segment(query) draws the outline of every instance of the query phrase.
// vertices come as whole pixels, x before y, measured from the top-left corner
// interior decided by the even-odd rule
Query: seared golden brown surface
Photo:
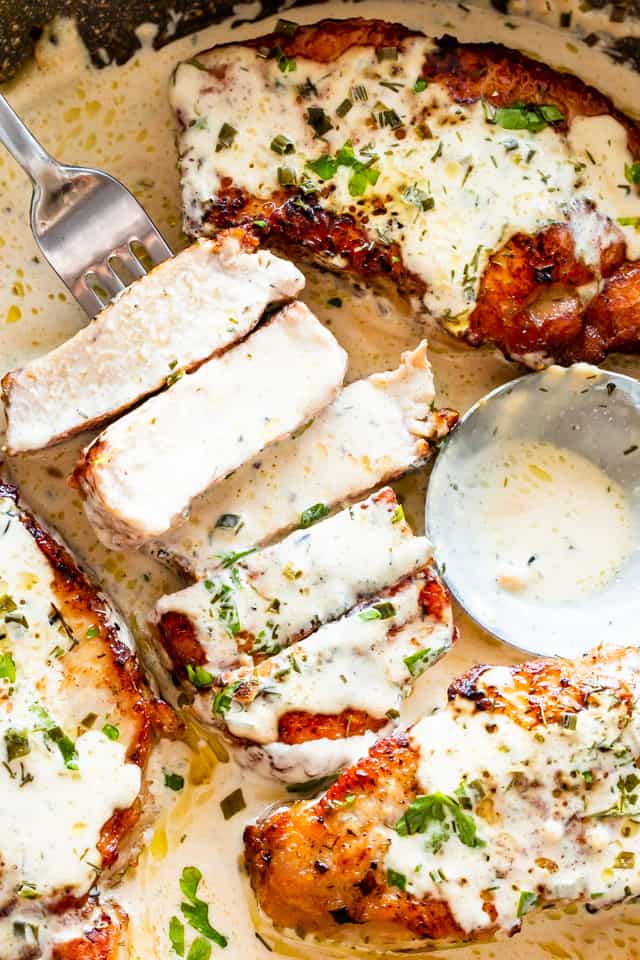
[[[370,924],[361,935],[394,932],[401,939],[458,940],[491,934],[500,924],[492,890],[478,891],[477,911],[486,918],[483,928],[461,928],[454,914],[459,905],[451,892],[417,897],[390,879],[385,864],[394,828],[425,785],[419,781],[420,751],[410,731],[379,740],[366,757],[345,771],[323,796],[314,801],[300,801],[276,811],[245,830],[245,855],[251,881],[261,908],[276,925],[335,936],[342,924]],[[467,732],[461,741],[470,770],[480,741],[472,739],[474,729],[490,740],[499,723],[510,720],[534,739],[533,748],[544,756],[544,739],[559,730],[579,730],[583,711],[587,723],[592,723],[603,691],[620,712],[619,729],[625,730],[631,719],[638,661],[631,651],[604,648],[580,660],[537,660],[510,668],[475,667],[450,685],[447,712],[456,715]],[[496,816],[501,797],[485,790],[473,813],[480,835],[490,836],[488,826]],[[582,774],[559,770],[555,783],[559,791],[579,789],[569,785],[573,776],[582,785]],[[454,869],[453,851],[447,848],[438,861],[438,882]],[[522,790],[535,788],[534,773],[519,773],[511,785],[516,795]],[[531,886],[527,894],[537,906],[551,899],[547,888]],[[461,842],[480,847],[479,862],[493,854],[490,840],[471,843],[468,838]],[[446,758],[453,743],[427,744],[434,757]],[[546,830],[545,804],[540,804],[531,829]],[[571,821],[566,834],[576,829],[579,845],[588,842],[580,822]],[[588,793],[598,783],[597,767],[584,773]],[[598,745],[595,756],[610,757],[610,745]],[[516,917],[514,909],[512,933],[519,927],[520,906]],[[504,823],[503,843],[509,843],[508,823]],[[504,876],[506,889],[516,877]],[[550,864],[551,877],[560,868]],[[427,732],[430,719],[420,721]],[[624,755],[623,744],[619,744],[619,757]],[[598,872],[595,884],[604,883]],[[486,773],[485,788],[490,781],[490,772]]]
[[[554,223],[533,235],[517,234],[494,250],[479,284],[477,299],[464,324],[446,326],[475,346],[492,342],[506,354],[535,367],[553,361],[567,364],[581,360],[598,363],[611,351],[636,352],[640,341],[640,290],[634,265],[627,262],[626,242],[618,225],[610,220],[606,227],[609,243],[600,250],[600,258],[587,265],[567,225]],[[276,247],[329,262],[341,257],[349,270],[370,279],[389,277],[404,294],[423,294],[427,289],[423,278],[407,268],[401,245],[382,237],[377,240],[367,230],[367,214],[356,202],[340,210],[328,208],[326,189],[315,192],[285,185],[264,198],[239,187],[224,175],[219,189],[205,209],[202,223],[191,222],[193,232],[243,224]],[[460,44],[452,37],[443,37],[423,62],[421,76],[425,84],[435,82],[446,89],[454,102],[467,106],[481,100],[489,111],[518,104],[555,106],[563,117],[553,125],[559,132],[566,131],[575,118],[610,116],[626,129],[628,149],[634,161],[640,159],[640,130],[596,90],[577,79],[495,44]],[[260,57],[275,49],[281,57],[331,64],[352,47],[397,48],[402,56],[403,43],[419,35],[398,24],[354,19],[341,21],[326,20],[316,24],[253,39],[239,46],[256,49]],[[588,305],[576,289],[593,281],[607,280]],[[411,121],[425,126],[427,139],[429,111]],[[399,142],[407,135],[401,126],[394,132]],[[214,83],[225,80],[213,66]],[[275,166],[284,163],[274,152],[271,160]],[[381,209],[391,197],[379,197]],[[306,107],[301,94],[300,111]]]

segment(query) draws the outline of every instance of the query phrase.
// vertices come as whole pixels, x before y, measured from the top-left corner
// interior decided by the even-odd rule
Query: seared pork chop
[[[127,629],[107,600],[81,571],[65,547],[21,505],[15,486],[0,482],[0,735],[2,794],[0,809],[0,944],[10,931],[16,950],[7,957],[40,956],[27,936],[33,924],[43,926],[42,936],[63,936],[70,922],[75,926],[75,957],[107,959],[110,952],[94,953],[88,940],[77,932],[78,919],[93,929],[95,908],[86,899],[97,883],[103,885],[130,857],[135,827],[142,811],[145,766],[156,723],[168,718],[168,707],[151,699],[143,683]],[[112,917],[101,926],[106,929],[117,921]]]
[[[380,936],[402,945],[417,940],[458,941],[487,937],[499,930],[516,933],[526,912],[553,903],[583,902],[592,910],[640,895],[640,834],[635,823],[640,812],[640,778],[636,767],[640,753],[640,656],[636,649],[602,648],[580,660],[537,660],[514,667],[477,666],[450,685],[448,705],[402,733],[379,740],[366,757],[344,772],[322,797],[279,809],[245,830],[245,851],[250,877],[262,910],[279,926],[335,938],[344,924],[359,924],[354,933],[369,939]]]
[[[371,279],[390,278],[402,292],[412,295],[450,331],[476,345],[488,342],[534,368],[552,362],[599,361],[610,351],[636,351],[640,342],[640,286],[633,261],[640,257],[640,130],[603,96],[577,79],[494,44],[460,44],[450,37],[434,41],[397,24],[351,18],[298,27],[285,21],[274,34],[210,49],[177,66],[170,94],[178,125],[185,229],[193,235],[214,233],[222,227],[241,224],[296,257],[309,256]]]

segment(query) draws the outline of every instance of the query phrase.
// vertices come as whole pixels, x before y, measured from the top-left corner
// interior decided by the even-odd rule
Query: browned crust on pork
[[[303,743],[324,738],[334,740],[363,735],[370,731],[376,732],[388,724],[388,718],[374,718],[365,711],[348,708],[338,714],[330,715],[316,714],[305,711],[291,711],[280,718],[278,730],[278,742],[290,745]]]
[[[587,311],[574,287],[594,279],[594,272],[577,259],[568,227],[559,223],[532,237],[518,235],[494,253],[481,280],[477,305],[470,315],[468,327],[457,332],[473,346],[491,342],[507,356],[537,366],[553,360],[565,364],[581,360],[598,363],[611,351],[636,352],[640,347],[640,281],[633,270],[609,281],[603,300],[598,296]],[[330,263],[342,257],[351,271],[370,280],[388,279],[406,296],[425,293],[425,283],[405,268],[398,244],[385,245],[368,237],[360,203],[338,214],[323,209],[322,192],[304,197],[294,187],[274,192],[268,200],[261,200],[223,182],[219,195],[213,199],[204,220],[214,230],[240,223],[251,229],[255,219],[267,225],[254,228],[260,237],[281,249]],[[640,129],[606,97],[571,74],[562,73],[513,50],[492,43],[463,44],[445,35],[424,61],[423,78],[443,84],[457,103],[470,103],[482,98],[496,108],[518,101],[534,104],[557,104],[566,119],[557,126],[563,130],[577,116],[611,115],[626,128],[630,153],[640,158]],[[360,19],[328,20],[298,28],[294,35],[272,34],[247,41],[245,47],[279,49],[288,56],[329,63],[354,46],[402,46],[405,39],[423,35],[398,24]],[[624,264],[627,249],[620,230],[617,239],[602,253],[599,274],[605,279]],[[622,325],[616,324],[616,308],[621,302],[624,312]]]
[[[52,950],[52,960],[117,960],[120,944],[128,926],[128,917],[121,909],[115,907],[109,912],[103,911],[99,919],[95,922],[94,926],[84,931],[83,935],[79,938],[54,944]]]
[[[421,900],[386,883],[384,860],[388,841],[379,828],[384,825],[393,827],[419,791],[416,755],[405,732],[379,740],[365,758],[348,768],[325,794],[315,801],[300,801],[278,810],[245,829],[245,861],[259,905],[276,925],[335,936],[341,923],[372,924],[363,930],[363,936],[376,930],[395,931],[399,938],[457,941],[478,938],[462,932],[457,925],[446,902],[428,898]],[[607,687],[631,708],[631,694],[625,683],[614,675],[624,650],[600,650],[579,660],[541,659],[510,667],[506,688],[488,687],[487,666],[475,666],[450,685],[449,699],[466,698],[490,718],[492,713],[505,713],[528,729],[558,721],[566,714],[584,710],[601,683],[604,669]],[[497,916],[488,891],[483,907],[493,922]],[[492,934],[493,928],[482,931],[482,937]]]
[[[109,720],[119,728],[121,741],[127,745],[127,760],[143,768],[153,741],[154,728],[160,726],[166,731],[171,724],[172,715],[167,705],[150,698],[135,654],[121,638],[108,603],[76,563],[66,548],[41,526],[32,514],[21,506],[17,487],[0,480],[0,497],[13,499],[19,511],[19,519],[49,563],[53,578],[52,587],[59,615],[77,643],[65,654],[65,684],[70,697],[78,685],[91,682],[96,691],[105,690],[112,704]],[[103,868],[110,866],[116,860],[120,844],[136,823],[141,811],[139,802],[127,810],[116,811],[102,827],[98,847],[104,858]],[[86,634],[90,628],[97,631],[96,636]]]

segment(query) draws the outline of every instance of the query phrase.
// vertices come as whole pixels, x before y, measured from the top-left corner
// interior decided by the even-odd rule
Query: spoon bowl
[[[632,644],[640,617],[640,381],[581,363],[568,368],[555,367],[511,381],[485,396],[465,414],[436,461],[429,484],[426,506],[426,527],[443,577],[458,602],[479,625],[499,639],[523,651],[534,654],[575,656],[601,643]],[[524,459],[524,484],[533,498],[531,514],[511,498],[508,451],[515,444],[528,445],[522,449],[557,449],[560,462],[575,462],[578,490],[583,478],[602,473],[602,493],[617,497],[616,504],[606,500],[607,512],[579,508],[578,501],[554,486],[552,475]],[[595,547],[591,555],[575,553],[588,527],[600,524],[599,541],[617,559],[607,576],[562,594],[563,579],[586,562],[598,566],[600,554]],[[519,557],[518,575],[500,574],[500,553],[492,528],[498,518],[507,555]],[[543,559],[552,549],[561,569],[543,591]],[[626,549],[615,555],[622,525]],[[566,531],[567,517],[572,516],[574,537]],[[488,496],[497,507],[491,513],[487,511]],[[528,534],[542,549],[532,550]],[[561,513],[565,527],[554,522]]]

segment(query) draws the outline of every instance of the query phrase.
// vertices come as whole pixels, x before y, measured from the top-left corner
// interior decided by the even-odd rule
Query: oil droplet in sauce
[[[489,450],[475,458],[477,519],[484,527],[488,547],[486,557],[495,565],[495,579],[499,588],[545,603],[563,603],[600,589],[610,583],[619,573],[633,550],[633,527],[631,506],[622,488],[597,465],[579,453],[544,441],[514,441],[505,443],[500,457],[490,460]]]

